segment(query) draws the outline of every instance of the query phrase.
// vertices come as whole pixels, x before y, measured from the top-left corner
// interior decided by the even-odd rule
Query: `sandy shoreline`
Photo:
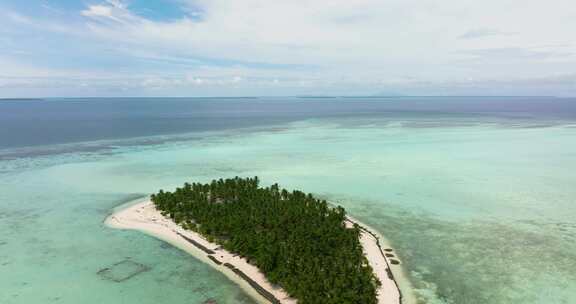
[[[296,299],[290,298],[282,288],[272,285],[259,270],[244,259],[221,248],[216,244],[209,242],[199,234],[189,230],[185,230],[168,218],[164,217],[154,206],[148,197],[124,208],[120,208],[107,218],[105,223],[112,228],[137,230],[158,238],[171,244],[193,255],[221,272],[238,284],[250,295],[261,303],[280,303],[285,304],[297,303]],[[384,248],[379,248],[377,235],[368,230],[366,226],[354,219],[349,218],[347,223],[350,227],[354,221],[363,227],[360,240],[367,258],[375,273],[382,284],[378,291],[378,304],[397,304],[408,302],[401,299],[402,295],[395,277],[401,272],[400,265],[391,265],[391,260],[396,258],[386,258]]]

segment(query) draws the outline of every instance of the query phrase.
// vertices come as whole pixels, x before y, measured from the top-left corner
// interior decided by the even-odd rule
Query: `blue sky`
[[[290,1],[268,0],[0,0],[0,97],[73,96],[195,96],[324,94],[343,95],[401,94],[406,95],[543,95],[576,96],[576,7],[572,0],[483,0],[294,0]]]

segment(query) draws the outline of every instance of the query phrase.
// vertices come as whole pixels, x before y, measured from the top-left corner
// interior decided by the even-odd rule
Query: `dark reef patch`
[[[135,262],[128,258],[114,264],[110,266],[99,270],[97,274],[104,279],[116,282],[122,282],[127,280],[143,272],[150,270],[150,267],[140,263]]]
[[[215,256],[210,255],[208,255],[208,258],[218,265],[220,265],[223,263],[219,261],[214,257]]]
[[[388,268],[390,267],[386,268],[387,275],[390,280],[394,280],[394,277],[392,273],[390,268]]]
[[[214,254],[215,252],[209,249],[192,239],[187,237],[186,236],[182,234],[177,232],[177,234],[190,243],[201,250],[210,255],[210,254]]]

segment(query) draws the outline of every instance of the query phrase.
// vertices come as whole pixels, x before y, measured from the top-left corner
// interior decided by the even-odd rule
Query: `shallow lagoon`
[[[322,195],[345,207],[349,213],[383,233],[395,246],[423,303],[573,303],[576,299],[576,180],[576,128],[559,124],[540,126],[530,122],[446,118],[442,121],[398,120],[385,122],[374,118],[308,120],[232,133],[221,131],[172,141],[167,137],[152,145],[130,144],[93,152],[72,152],[0,161],[0,303],[129,303],[199,303],[211,297],[221,303],[253,303],[244,293],[225,277],[180,251],[138,232],[112,230],[101,223],[114,206],[161,188],[171,188],[188,181],[230,176],[260,176],[265,184],[274,182]],[[128,258],[151,268],[119,284],[99,276],[97,271]]]

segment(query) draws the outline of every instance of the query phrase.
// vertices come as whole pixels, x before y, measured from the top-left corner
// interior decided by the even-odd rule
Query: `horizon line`
[[[363,98],[367,99],[390,98],[576,98],[576,96],[537,95],[380,95],[295,95],[258,95],[236,96],[226,96],[209,95],[205,96],[72,96],[26,97],[0,97],[0,101],[16,100],[27,101],[54,99],[108,99],[112,98],[121,99],[148,99],[159,98],[182,99],[248,99],[271,98],[285,98],[308,99],[342,99]]]

